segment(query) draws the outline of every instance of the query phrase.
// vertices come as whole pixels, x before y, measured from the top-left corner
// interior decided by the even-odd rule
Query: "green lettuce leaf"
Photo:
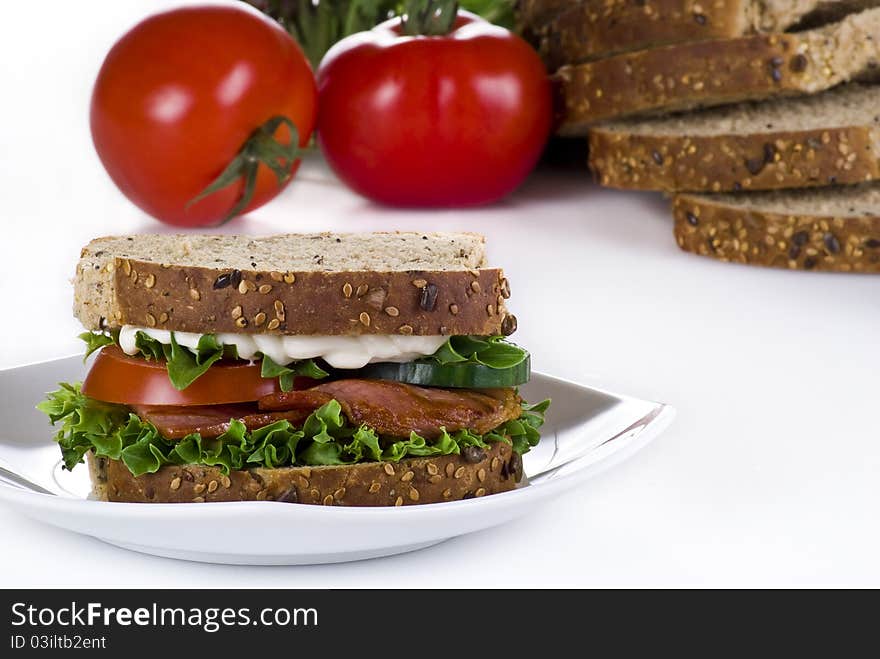
[[[538,403],[532,404],[523,403],[521,417],[506,422],[483,437],[486,441],[499,441],[499,437],[509,439],[514,450],[521,455],[527,453],[530,449],[538,444],[541,438],[539,428],[544,424],[544,416],[551,403],[550,399],[546,399]]]
[[[427,358],[442,364],[469,362],[486,365],[491,368],[501,369],[510,368],[523,362],[528,356],[528,352],[522,348],[508,341],[502,336],[483,337],[477,336],[451,336],[434,354]]]
[[[196,432],[178,441],[165,440],[153,425],[130,413],[127,407],[97,401],[82,395],[79,384],[62,383],[59,388],[36,407],[48,416],[52,425],[61,425],[55,436],[61,450],[65,468],[69,470],[83,462],[85,454],[91,450],[99,457],[121,459],[134,476],[156,471],[166,464],[198,464],[216,466],[224,472],[257,466],[273,468],[295,465],[320,465],[351,464],[367,461],[398,461],[408,456],[425,456],[459,454],[467,446],[487,447],[491,442],[506,441],[519,453],[525,453],[540,440],[539,432],[549,400],[533,405],[523,404],[522,415],[481,436],[462,429],[452,434],[443,429],[438,439],[429,441],[414,432],[406,439],[380,437],[375,430],[365,425],[355,426],[348,423],[337,401],[331,400],[313,412],[299,429],[284,419],[250,432],[239,420],[232,420],[227,431],[215,439],[204,439]]]
[[[98,455],[119,459],[122,446],[115,437],[129,415],[127,408],[90,399],[81,394],[79,384],[73,385],[61,383],[60,388],[38,405],[37,409],[48,415],[52,425],[62,421],[62,429],[54,436],[60,447],[66,469],[72,469],[74,465],[81,463],[86,452],[94,449]]]
[[[170,345],[163,345],[163,350],[166,358],[168,375],[171,382],[176,389],[181,390],[185,389],[208,370],[210,366],[223,357],[224,351],[223,345],[211,333],[201,336],[194,352],[187,348],[179,346],[175,338],[175,334],[171,331],[170,335],[171,341]]]
[[[165,358],[165,352],[162,343],[143,332],[138,331],[135,335],[135,346],[142,356],[146,359],[159,361]]]
[[[89,331],[83,333],[77,336],[86,343],[86,351],[84,357],[84,361],[94,352],[107,345],[111,345],[118,342],[118,329],[114,332],[109,334],[103,333],[97,333]]]
[[[288,30],[301,47],[315,71],[329,47],[346,36],[369,29],[394,15],[398,15],[405,9],[405,3],[400,0],[322,0],[318,1],[300,0],[245,0],[278,21],[284,28]],[[478,14],[489,21],[513,30],[515,22],[515,0],[460,0],[461,8]]]
[[[322,379],[330,375],[318,366],[312,359],[294,362],[286,366],[278,364],[267,355],[263,355],[261,365],[261,376],[265,378],[271,378],[278,377],[282,391],[287,392],[293,389],[294,381],[295,377],[300,376],[309,377],[315,379]]]
[[[382,456],[384,460],[397,462],[407,456],[428,456],[437,455],[460,454],[461,446],[474,445],[485,447],[486,445],[479,436],[471,434],[463,430],[451,435],[442,427],[440,438],[433,444],[428,444],[424,438],[414,432],[410,434],[409,439],[396,441],[388,446],[383,452]],[[459,440],[463,440],[460,446]],[[499,437],[499,441],[504,439]]]

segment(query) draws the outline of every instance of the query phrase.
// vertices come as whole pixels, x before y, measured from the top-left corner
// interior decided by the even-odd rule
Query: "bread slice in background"
[[[814,96],[757,103],[748,103],[656,119],[609,122],[597,126],[589,133],[590,168],[602,185],[619,188],[670,191],[728,191],[793,188],[857,183],[880,178],[880,87],[851,84]]]
[[[262,468],[232,471],[227,477],[218,467],[202,465],[164,466],[154,473],[135,477],[121,461],[87,455],[94,495],[98,500],[137,503],[196,503],[234,501],[275,501],[295,503],[352,506],[394,506],[443,502],[484,496],[514,489],[523,475],[521,459],[506,442],[495,442],[486,449],[470,447],[460,455],[406,458],[398,462],[370,462],[347,465]]]
[[[506,310],[504,301],[510,289],[501,269],[487,268],[484,236],[471,233],[400,233],[290,234],[265,237],[222,235],[145,235],[98,238],[83,248],[74,283],[74,313],[88,330],[99,330],[126,325],[202,333],[230,332],[320,335],[394,334],[409,335],[510,334],[516,323]]]
[[[538,29],[545,25],[559,14],[580,4],[580,0],[516,0],[515,7],[516,26],[519,31],[536,34]]]
[[[562,120],[559,132],[566,135],[582,135],[594,123],[619,117],[654,115],[752,100],[817,93],[852,80],[870,80],[880,75],[880,7],[851,15],[839,22],[811,30],[788,34],[757,35],[724,40],[680,44],[625,54],[593,62],[561,68],[555,76],[561,100]]]
[[[817,25],[835,20],[851,12],[880,4],[877,0],[595,0],[568,1],[565,11],[558,11],[559,0],[526,0],[519,20],[528,27],[551,72],[562,65],[597,60],[618,54],[677,43],[729,39],[754,34],[782,32],[794,26]]]
[[[674,230],[677,243],[683,250],[725,261],[803,270],[880,273],[880,187],[877,183],[864,185],[767,192],[710,195],[678,194],[673,199]]]

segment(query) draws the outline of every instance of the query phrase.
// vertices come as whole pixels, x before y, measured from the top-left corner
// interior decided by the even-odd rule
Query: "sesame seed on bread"
[[[501,269],[486,267],[484,236],[471,233],[429,233],[399,232],[354,234],[290,234],[262,237],[222,235],[145,235],[98,238],[83,248],[76,273],[74,312],[87,329],[98,330],[128,325],[202,333],[230,332],[320,335],[396,334],[410,335],[467,334],[492,335],[512,332],[516,321],[504,308],[510,289]]]

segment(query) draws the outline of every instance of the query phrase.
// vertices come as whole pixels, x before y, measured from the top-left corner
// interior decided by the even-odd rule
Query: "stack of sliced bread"
[[[524,34],[536,45],[553,76],[558,94],[558,134],[589,139],[589,165],[600,184],[617,188],[660,191],[672,194],[676,241],[683,249],[723,260],[810,270],[880,272],[880,84],[880,42],[880,0],[520,0],[519,19]]]

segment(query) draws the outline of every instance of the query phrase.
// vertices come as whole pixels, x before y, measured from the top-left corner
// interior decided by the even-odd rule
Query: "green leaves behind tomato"
[[[370,29],[391,17],[402,13],[404,3],[399,0],[246,0],[251,4],[276,20],[289,31],[303,49],[315,70],[328,49],[338,41],[352,34]],[[514,25],[514,0],[462,0],[458,3],[462,9],[475,13],[490,22],[512,29]]]

